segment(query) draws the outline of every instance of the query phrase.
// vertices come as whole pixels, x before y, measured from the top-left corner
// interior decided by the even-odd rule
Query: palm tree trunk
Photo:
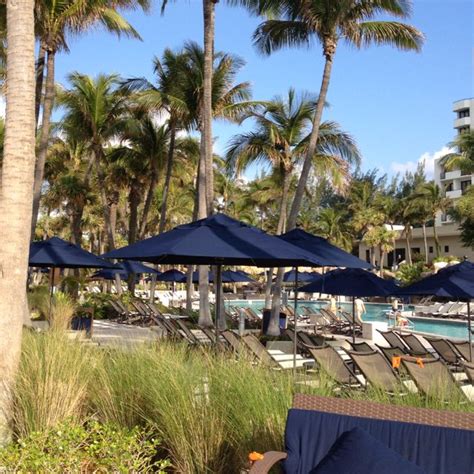
[[[25,289],[27,280],[30,227],[32,212],[31,206],[34,177],[35,151],[35,65],[34,0],[7,0],[7,65],[6,120],[2,177],[0,193],[0,227],[2,231],[2,246],[0,252],[0,340],[0,445],[5,445],[10,439],[11,399],[11,389],[20,358],[22,325],[27,306]]]
[[[279,323],[279,318],[281,303],[281,296],[282,280],[284,272],[284,269],[278,269],[275,284],[273,287],[273,295],[271,316],[267,331],[267,335],[276,336],[280,334]],[[282,195],[280,203],[280,215],[277,227],[277,236],[284,232],[286,217],[286,212],[288,204],[288,197],[291,174],[285,170],[283,170],[283,178]],[[266,282],[271,286],[273,271],[270,276],[270,283]]]
[[[407,228],[405,232],[406,246],[406,261],[410,266],[412,263],[411,249],[410,236],[410,230],[408,229]]]
[[[163,190],[162,202],[160,212],[160,218],[159,233],[162,233],[164,229],[166,221],[167,202],[172,173],[174,155],[176,132],[176,127],[173,122],[170,122],[170,139],[168,155],[167,160],[167,165],[164,185]]]
[[[129,226],[128,241],[129,245],[135,243],[137,239],[138,227],[138,207],[140,203],[140,199],[139,184],[136,180],[133,180],[130,187],[129,200]]]
[[[33,239],[38,216],[41,194],[41,190],[43,182],[44,170],[47,154],[50,135],[51,116],[54,104],[55,92],[55,80],[54,76],[55,64],[55,51],[48,51],[47,56],[47,66],[44,101],[41,126],[34,180],[33,210],[31,224],[31,235]]]
[[[330,79],[334,55],[336,47],[331,41],[327,40],[324,46],[326,59],[323,74],[318,100],[316,106],[308,148],[298,182],[297,187],[291,208],[287,228],[288,231],[295,228],[303,197],[312,165],[312,162],[319,136],[319,132],[323,110],[325,105]]]
[[[371,264],[374,268],[375,270],[376,266],[376,258],[375,247],[372,247],[370,248]]]
[[[271,309],[271,301],[273,278],[274,268],[269,268],[267,272],[266,271],[267,280],[266,278],[265,293],[265,299],[264,308],[267,309]]]
[[[437,231],[436,226],[436,221],[435,223],[436,216],[434,216],[433,229],[433,234],[436,250],[436,254],[439,259],[441,253],[441,249],[440,245]]]
[[[202,109],[203,131],[201,138],[203,141],[203,147],[207,182],[206,191],[207,213],[209,215],[213,214],[214,187],[213,156],[212,117],[213,119],[212,103],[212,85],[213,69],[214,47],[215,21],[215,5],[219,0],[203,0],[204,41],[204,57],[203,80],[203,94]]]
[[[210,327],[213,325],[210,312],[209,295],[209,270],[208,266],[201,265],[198,267],[199,275],[199,296],[200,300],[199,309],[199,315],[198,324],[203,327]],[[207,218],[206,186],[205,165],[205,160],[202,154],[199,161],[198,182],[198,215],[199,219]],[[201,151],[203,148],[203,143],[201,143]]]
[[[425,263],[428,264],[429,262],[429,252],[427,240],[426,225],[426,224],[424,221],[422,224],[423,238],[424,242],[425,258]]]
[[[82,227],[81,229],[84,206],[81,206],[73,211],[71,222],[71,239],[74,244],[81,246],[82,236]]]
[[[191,264],[188,268],[186,275],[186,311],[190,314],[192,310],[192,300],[194,291],[193,276],[193,267]]]
[[[39,118],[39,113],[43,95],[42,95],[44,75],[45,62],[46,50],[45,44],[42,39],[40,42],[37,61],[36,64],[36,78],[35,101],[35,108],[36,128],[38,128]]]
[[[379,269],[380,277],[383,278],[384,274],[384,267],[385,253],[383,249],[381,247],[380,249],[380,265]]]

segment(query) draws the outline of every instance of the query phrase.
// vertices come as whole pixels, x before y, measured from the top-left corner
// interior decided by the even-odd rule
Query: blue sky
[[[440,153],[453,136],[453,122],[452,101],[473,96],[474,0],[415,0],[411,22],[426,34],[426,42],[421,54],[403,52],[387,47],[375,47],[359,51],[341,45],[336,56],[328,98],[330,105],[323,118],[334,120],[354,136],[362,152],[364,169],[376,167],[389,174],[414,168],[419,158],[424,158],[430,167],[433,157]],[[188,39],[202,42],[202,2],[198,0],[178,0],[170,3],[164,16],[160,14],[161,1],[156,1],[152,12],[146,15],[140,12],[124,13],[127,18],[141,34],[143,41],[119,39],[98,29],[78,38],[70,38],[70,53],[60,55],[57,61],[57,81],[64,83],[66,75],[74,70],[93,75],[102,72],[109,73],[116,72],[125,77],[144,76],[152,79],[152,58],[156,55],[160,56],[165,47],[178,48]],[[251,82],[255,99],[268,99],[277,94],[284,94],[290,86],[300,91],[318,92],[324,59],[318,45],[308,50],[285,50],[268,57],[261,57],[252,46],[251,37],[260,19],[250,17],[242,8],[230,8],[221,1],[216,10],[216,50],[235,53],[245,59],[246,64],[237,79]],[[242,129],[234,125],[215,123],[216,150],[224,151],[228,138]]]

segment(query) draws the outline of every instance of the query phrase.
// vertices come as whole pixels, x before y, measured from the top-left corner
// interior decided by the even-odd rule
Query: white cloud
[[[421,155],[417,161],[397,162],[392,162],[390,166],[391,172],[403,174],[406,172],[415,172],[419,163],[423,162],[427,179],[432,179],[434,171],[434,164],[435,160],[445,155],[454,151],[455,150],[446,146],[441,149],[435,152],[426,152]]]

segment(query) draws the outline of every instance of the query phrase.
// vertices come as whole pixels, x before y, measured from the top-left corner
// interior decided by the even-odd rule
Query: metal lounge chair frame
[[[460,359],[461,359],[457,350],[453,348],[449,341],[443,338],[438,338],[425,336],[425,338],[430,344],[439,356],[446,364],[457,367],[459,366]]]
[[[412,354],[416,355],[420,355],[424,354],[428,352],[426,348],[421,342],[414,334],[408,333],[406,334],[400,334],[400,337],[403,341],[409,348],[409,352]]]
[[[392,330],[386,331],[377,330],[387,342],[388,343],[390,347],[399,349],[400,350],[404,353],[408,353],[409,349],[402,339],[400,339],[399,335],[393,331]]]

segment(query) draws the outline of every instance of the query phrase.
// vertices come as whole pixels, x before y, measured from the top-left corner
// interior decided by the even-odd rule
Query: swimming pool
[[[424,333],[458,339],[467,339],[467,323],[447,320],[439,320],[416,318],[411,319],[414,325],[414,332]],[[390,309],[390,304],[370,303],[365,303],[367,312],[362,319],[365,321],[371,321],[388,322],[384,312]],[[264,300],[233,300],[231,301],[226,301],[226,305],[241,306],[249,306],[253,309],[259,311],[264,307]],[[299,305],[317,308],[328,306],[328,301],[312,301],[300,300]],[[340,303],[343,309],[350,312],[352,311],[352,307],[351,303]]]

